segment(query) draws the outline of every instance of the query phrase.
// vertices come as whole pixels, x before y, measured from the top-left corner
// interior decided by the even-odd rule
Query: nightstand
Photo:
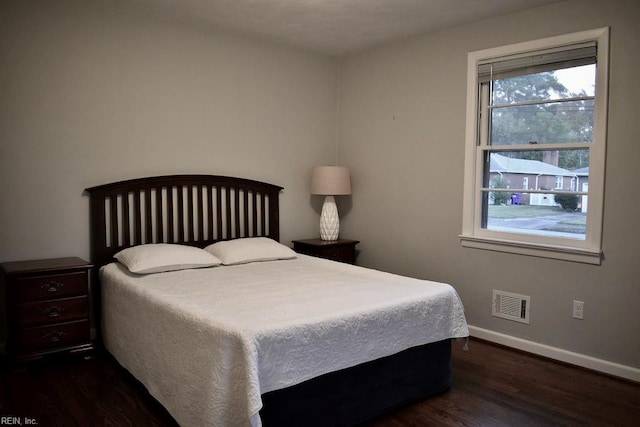
[[[356,240],[340,239],[333,241],[327,241],[316,238],[315,239],[297,240],[293,241],[295,251],[299,253],[346,263],[355,264],[356,252],[355,246],[360,242]]]
[[[6,291],[7,321],[7,351],[17,364],[40,358],[51,353],[66,352],[87,352],[94,349],[94,344],[91,338],[91,290],[88,273],[93,266],[78,257],[11,262],[0,264]]]

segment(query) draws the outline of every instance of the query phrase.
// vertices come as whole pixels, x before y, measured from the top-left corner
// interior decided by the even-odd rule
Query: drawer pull
[[[51,332],[43,336],[43,338],[51,343],[59,342],[65,334],[64,332],[54,331]]]
[[[41,288],[46,290],[49,292],[56,292],[61,288],[65,285],[64,284],[54,281],[50,282],[49,282],[42,285]]]
[[[49,318],[53,318],[58,317],[61,313],[65,311],[65,309],[60,307],[52,306],[42,311],[42,314],[49,317]]]

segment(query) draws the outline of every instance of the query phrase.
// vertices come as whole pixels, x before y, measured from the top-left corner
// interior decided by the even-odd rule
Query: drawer
[[[339,239],[335,241],[324,241],[315,237],[315,239],[293,240],[294,250],[299,253],[312,256],[323,258],[340,262],[355,264],[356,256],[356,245],[361,242],[356,240],[344,239]]]
[[[86,295],[88,292],[87,285],[88,281],[86,272],[75,272],[62,274],[30,277],[23,277],[17,278],[13,291],[16,297],[16,302],[30,301],[40,299],[51,299],[76,295]]]
[[[71,346],[89,341],[90,337],[89,321],[87,319],[78,321],[28,328],[22,328],[18,330],[18,334],[16,338],[16,345],[19,353],[25,353]]]
[[[336,261],[343,262],[353,262],[353,250],[350,248],[327,248],[320,251],[320,255],[325,258]]]
[[[80,319],[85,319],[89,317],[89,298],[86,296],[75,297],[60,299],[18,304],[15,310],[15,321],[18,326],[31,326],[57,323]]]

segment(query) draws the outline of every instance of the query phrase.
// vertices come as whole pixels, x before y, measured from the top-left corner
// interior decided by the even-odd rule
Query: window
[[[608,28],[599,29],[469,53],[468,60],[468,99],[466,139],[464,202],[462,241],[463,246],[598,264],[601,259],[601,235],[604,192],[604,167],[606,136],[608,56]]]

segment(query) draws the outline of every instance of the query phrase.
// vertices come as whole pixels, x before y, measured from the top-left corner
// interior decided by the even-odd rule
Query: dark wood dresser
[[[10,357],[18,364],[43,357],[48,354],[63,352],[88,352],[95,347],[91,335],[91,300],[90,271],[92,265],[77,257],[63,258],[10,262],[0,264],[6,291],[7,323],[7,350]]]
[[[355,264],[356,254],[356,245],[361,242],[356,240],[340,239],[333,241],[327,241],[316,238],[315,239],[295,240],[293,242],[295,251],[304,254],[346,263]]]

